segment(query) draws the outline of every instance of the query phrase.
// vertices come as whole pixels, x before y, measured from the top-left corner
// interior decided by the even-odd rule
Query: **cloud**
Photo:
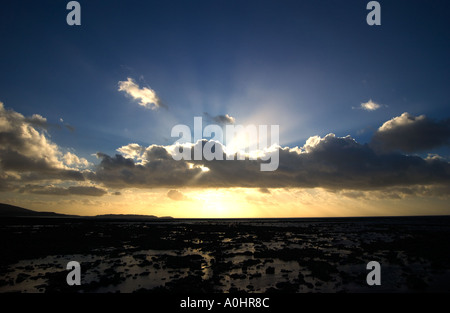
[[[429,153],[425,159],[428,160],[440,160],[444,161],[447,159],[437,154]]]
[[[209,113],[205,112],[204,111],[204,116],[209,120],[219,125],[234,124],[235,124],[235,118],[227,114],[223,115],[211,116]]]
[[[45,124],[46,120],[39,115],[34,115],[30,118],[26,118],[22,115],[12,110],[6,110],[1,102],[0,104],[0,161],[3,170],[13,169],[18,171],[25,170],[39,169],[38,166],[43,170],[54,169],[58,169],[62,170],[66,168],[60,158],[62,154],[57,145],[50,141],[44,132],[40,132],[35,126]]]
[[[74,127],[67,123],[64,123],[64,122],[63,118],[60,118],[59,121],[64,124],[64,128],[65,126],[70,132],[74,132],[75,131],[75,127]]]
[[[93,165],[84,158],[80,158],[76,155],[70,152],[67,152],[63,157],[64,163],[69,166],[75,166],[78,168],[86,168]]]
[[[83,181],[85,176],[77,169],[81,165],[88,165],[87,161],[69,152],[64,155],[59,147],[49,139],[46,129],[47,121],[45,118],[37,114],[30,117],[25,117],[21,114],[9,109],[5,109],[4,105],[0,101],[0,179],[3,180],[2,185],[12,189],[25,182],[34,181],[55,179],[60,180]]]
[[[68,124],[63,125],[71,132],[74,132],[75,131],[75,127],[72,126]]]
[[[375,133],[371,142],[371,146],[378,151],[402,151],[407,153],[424,151],[446,145],[450,145],[450,119],[443,120],[439,121],[428,118],[424,115],[414,116],[406,112],[400,115],[402,116],[395,117],[383,124]]]
[[[19,190],[20,192],[24,192],[36,194],[51,195],[65,196],[69,195],[92,196],[99,197],[104,195],[108,192],[106,190],[93,186],[72,186],[65,188],[66,187],[49,186],[31,185],[27,185]]]
[[[210,187],[214,188],[227,187],[240,187],[259,188],[263,193],[266,188],[284,188],[288,187],[309,188],[321,187],[333,190],[351,189],[356,190],[372,190],[396,186],[433,185],[447,185],[450,180],[450,164],[440,159],[427,159],[395,153],[378,154],[368,145],[362,145],[349,136],[339,138],[332,133],[322,138],[318,136],[309,138],[303,147],[280,148],[279,168],[272,172],[260,172],[261,159],[253,160],[189,160],[174,161],[172,157],[173,146],[161,146],[153,145],[147,148],[142,157],[144,161],[138,164],[132,159],[119,155],[112,157],[105,154],[97,154],[101,161],[91,179],[110,187],[119,188],[135,187],[142,188],[155,188]],[[223,149],[220,143],[216,143],[218,149]],[[207,140],[195,143],[204,145]],[[208,167],[208,171],[201,170]]]
[[[383,106],[379,104],[374,102],[370,99],[369,101],[362,103],[361,103],[359,107],[353,107],[353,109],[362,109],[368,111],[374,111],[382,107]]]
[[[356,199],[362,199],[366,197],[365,193],[363,191],[347,190],[343,191],[340,194],[346,197]]]
[[[164,106],[154,90],[146,87],[140,88],[138,84],[136,84],[132,78],[127,78],[127,81],[119,81],[118,86],[119,84],[119,91],[123,91],[130,96],[135,100],[139,100],[139,105],[152,110],[157,109]]]
[[[47,119],[38,114],[33,114],[32,117],[25,118],[25,121],[29,123],[31,125],[35,127],[46,128],[48,127],[47,120]]]
[[[124,157],[128,158],[137,159],[141,159],[142,155],[142,154],[145,150],[145,148],[135,143],[131,143],[129,144],[121,147],[116,150],[121,153]]]
[[[60,166],[54,166],[44,158],[35,158],[23,155],[19,152],[14,151],[0,150],[0,164],[2,172],[10,174],[14,178],[19,177],[19,179],[12,179],[10,180],[25,181],[31,181],[51,179],[82,181],[84,180],[84,176],[79,170],[66,167],[64,165]]]
[[[185,196],[180,192],[172,189],[168,191],[167,195],[170,199],[178,201],[185,200]]]
[[[450,193],[450,185],[444,185],[426,185],[408,186],[392,187],[383,189],[366,191],[356,190],[342,190],[337,193],[348,198],[369,200],[392,199],[404,199],[410,197],[431,197],[445,199],[449,197]]]
[[[394,198],[414,194],[425,196],[448,196],[450,192],[450,163],[444,158],[431,154],[424,158],[418,156],[402,154],[399,150],[409,151],[448,143],[448,121],[434,121],[423,116],[415,117],[405,113],[385,123],[379,128],[370,144],[360,144],[352,136],[339,137],[331,133],[323,137],[315,136],[308,138],[303,146],[292,147],[279,147],[279,165],[277,171],[265,172],[260,170],[261,163],[269,163],[263,159],[268,156],[269,150],[259,150],[257,159],[250,159],[248,154],[244,154],[246,160],[226,160],[225,148],[220,142],[212,142],[218,155],[222,155],[224,160],[195,160],[191,149],[191,160],[174,161],[173,157],[178,145],[151,145],[146,147],[133,143],[120,147],[114,157],[99,151],[96,155],[99,160],[95,166],[72,152],[63,153],[59,147],[50,140],[46,130],[36,125],[45,125],[45,118],[38,115],[28,118],[12,110],[6,110],[0,102],[0,191],[17,190],[36,194],[101,196],[107,193],[107,188],[118,192],[125,188],[169,188],[168,197],[176,200],[187,199],[179,190],[184,187],[195,188],[226,188],[230,187],[257,188],[262,193],[268,193],[270,188],[323,188],[333,191],[346,191],[341,195],[352,198],[363,198],[367,195],[361,192],[383,190],[386,197]],[[194,144],[185,144],[185,148],[204,148],[209,141],[205,139]],[[94,186],[79,185],[83,181],[88,182]],[[379,145],[385,149],[382,154],[378,149]]]

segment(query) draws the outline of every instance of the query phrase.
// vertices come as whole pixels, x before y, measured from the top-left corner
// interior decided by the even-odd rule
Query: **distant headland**
[[[80,218],[105,219],[112,220],[110,219],[125,220],[136,220],[173,219],[173,217],[167,216],[159,217],[152,215],[125,214],[108,214],[92,216],[87,216],[73,215],[63,214],[52,212],[46,212],[36,211],[8,204],[0,203],[0,217],[42,217],[65,218]]]

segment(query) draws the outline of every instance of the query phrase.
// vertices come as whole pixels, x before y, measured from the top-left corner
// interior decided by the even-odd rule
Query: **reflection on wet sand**
[[[322,292],[450,292],[450,217],[410,217],[405,218],[292,219],[276,220],[203,220],[141,221],[115,221],[68,219],[30,219],[10,218],[1,220],[1,237],[0,292],[239,292],[284,292],[291,293]],[[382,269],[382,286],[368,286],[366,282],[366,264],[371,260],[379,261]],[[81,264],[81,286],[67,286],[66,281],[66,264],[73,259]]]

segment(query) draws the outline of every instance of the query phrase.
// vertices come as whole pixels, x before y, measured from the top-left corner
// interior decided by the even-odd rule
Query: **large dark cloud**
[[[0,150],[0,162],[1,168],[5,171],[14,171],[21,174],[21,181],[29,181],[51,179],[59,179],[66,180],[83,181],[84,179],[83,173],[75,169],[61,168],[55,167],[44,159],[26,156],[15,151],[4,150]]]
[[[123,187],[180,187],[184,186],[195,187],[241,187],[264,188],[289,187],[322,187],[335,190],[344,189],[366,190],[396,186],[403,186],[439,184],[450,184],[450,164],[440,159],[427,159],[395,153],[378,154],[369,145],[361,145],[349,136],[341,138],[330,134],[323,138],[315,138],[299,149],[284,148],[279,150],[280,162],[278,169],[272,172],[260,172],[260,160],[218,160],[208,161],[204,160],[176,161],[171,158],[166,149],[160,146],[150,146],[145,155],[151,156],[139,165],[132,160],[119,155],[112,157],[102,154],[98,155],[101,161],[96,171],[91,178],[108,186],[118,188]],[[201,166],[207,167],[209,171],[202,170]],[[166,152],[162,153],[163,148]]]
[[[16,190],[25,183],[33,181],[46,181],[51,180],[76,182],[85,180],[83,173],[79,169],[70,167],[65,164],[65,159],[69,160],[73,163],[87,164],[88,162],[84,159],[80,159],[72,153],[68,153],[64,155],[56,144],[51,141],[47,133],[47,120],[41,116],[36,114],[30,117],[26,117],[10,109],[6,109],[0,101],[0,188],[4,190]]]
[[[401,151],[409,153],[426,151],[441,146],[450,144],[450,119],[441,120],[441,121],[430,119],[423,115],[419,116],[413,116],[405,112],[400,116],[394,118],[384,123],[375,133],[372,139],[371,146],[378,151]]]

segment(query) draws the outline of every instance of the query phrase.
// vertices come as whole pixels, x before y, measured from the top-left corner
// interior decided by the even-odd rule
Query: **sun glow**
[[[189,169],[200,168],[202,172],[207,172],[211,170],[207,167],[203,165],[195,165],[192,163],[188,163],[188,165]]]

